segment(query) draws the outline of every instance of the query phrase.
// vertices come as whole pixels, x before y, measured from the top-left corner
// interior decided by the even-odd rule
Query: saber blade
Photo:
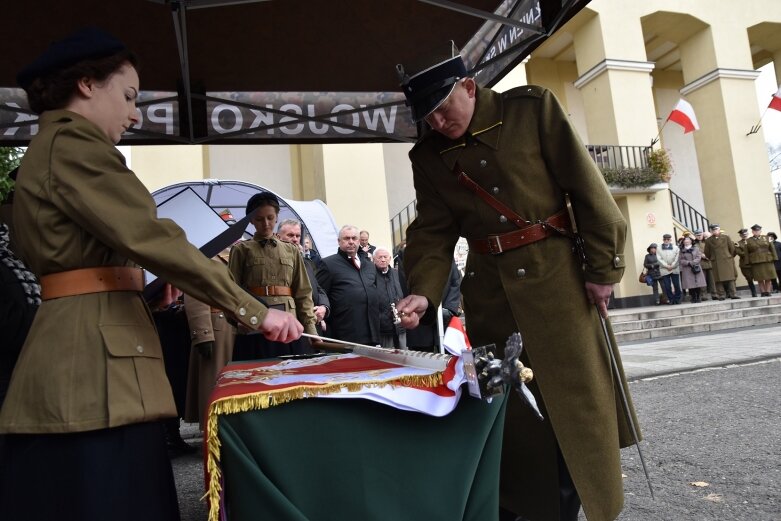
[[[613,346],[607,329],[606,320],[601,314],[598,306],[595,305],[597,312],[599,316],[604,337],[605,337],[607,350],[614,376],[618,384],[617,385],[622,402],[624,412],[632,434],[635,447],[636,446],[641,463],[650,493],[652,499],[655,499],[653,488],[642,451],[639,442],[639,438],[635,424],[633,420],[619,370],[616,359],[613,352]]]

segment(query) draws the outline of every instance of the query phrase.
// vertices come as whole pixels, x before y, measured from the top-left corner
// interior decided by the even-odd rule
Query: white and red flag
[[[684,128],[684,134],[700,129],[692,106],[687,101],[680,99],[668,117],[668,121],[672,121],[680,125]]]
[[[775,110],[781,111],[781,85],[778,90],[772,97],[768,107]]]

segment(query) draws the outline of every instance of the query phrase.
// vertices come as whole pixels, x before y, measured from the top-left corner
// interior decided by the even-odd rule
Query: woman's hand
[[[260,330],[268,340],[288,343],[297,340],[303,332],[303,327],[297,319],[291,314],[284,311],[273,309],[269,309],[267,314],[260,326]]]

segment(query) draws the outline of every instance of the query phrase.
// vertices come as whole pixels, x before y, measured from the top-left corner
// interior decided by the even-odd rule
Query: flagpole
[[[658,133],[656,137],[652,139],[651,143],[651,147],[653,147],[659,140],[662,131],[666,124],[669,120],[669,115],[668,117],[660,128]]]
[[[746,134],[747,136],[753,134],[757,133],[761,127],[761,122],[769,107],[766,107],[760,117],[756,125],[752,126],[749,132]]]

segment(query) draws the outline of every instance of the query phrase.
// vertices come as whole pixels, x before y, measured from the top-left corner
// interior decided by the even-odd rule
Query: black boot
[[[560,521],[577,521],[579,512],[581,507],[581,502],[561,452],[559,450],[558,459],[559,483],[559,505]]]
[[[168,453],[170,458],[174,458],[186,454],[192,454],[198,451],[199,449],[186,443],[182,438],[179,430],[180,426],[180,422],[179,418],[170,418],[163,422]]]

